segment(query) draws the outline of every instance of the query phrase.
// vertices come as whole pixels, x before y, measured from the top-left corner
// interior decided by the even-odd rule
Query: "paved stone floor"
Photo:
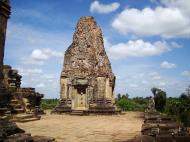
[[[135,136],[136,135],[140,134],[141,126],[143,122],[143,113],[137,112],[128,112],[123,115],[105,116],[81,116],[59,115],[50,115],[48,110],[47,115],[42,116],[42,119],[37,121],[30,122],[24,123],[17,123],[19,127],[20,127],[26,130],[26,132],[30,133],[33,135],[39,135],[53,137],[59,142],[122,142],[131,138]]]

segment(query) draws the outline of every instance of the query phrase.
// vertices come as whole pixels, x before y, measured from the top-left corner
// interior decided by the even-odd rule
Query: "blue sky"
[[[72,38],[77,22],[81,16],[94,16],[98,24],[103,31],[105,48],[112,64],[112,69],[116,76],[116,81],[115,94],[120,93],[129,93],[130,97],[141,96],[151,96],[150,88],[154,87],[158,87],[166,91],[169,96],[179,96],[190,83],[190,66],[189,62],[190,58],[189,54],[190,52],[190,4],[189,0],[119,0],[101,0],[97,1],[89,0],[31,0],[11,0],[12,10],[11,18],[8,23],[5,57],[4,63],[10,65],[14,68],[18,69],[22,77],[22,87],[35,87],[37,91],[44,93],[46,98],[59,98],[59,81],[60,73],[63,67],[63,58],[64,52],[72,42]]]

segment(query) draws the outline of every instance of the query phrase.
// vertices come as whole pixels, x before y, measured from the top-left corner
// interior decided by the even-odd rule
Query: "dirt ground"
[[[43,136],[54,137],[59,142],[122,142],[127,140],[135,136],[136,135],[140,134],[141,126],[143,122],[142,115],[143,117],[143,113],[137,112],[128,112],[123,115],[103,116],[81,116],[59,115],[54,115],[56,114],[51,115],[48,110],[46,115],[42,116],[41,120],[31,122],[23,123],[17,123],[19,127],[24,129],[27,133],[31,133],[33,135],[39,135]]]

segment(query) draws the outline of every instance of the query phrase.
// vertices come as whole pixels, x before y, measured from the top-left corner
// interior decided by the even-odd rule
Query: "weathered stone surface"
[[[18,71],[14,69],[10,68],[12,67],[8,65],[4,65],[3,72],[4,77],[3,82],[5,87],[9,92],[11,94],[10,103],[8,103],[11,110],[11,113],[14,114],[26,113],[31,114],[31,113],[36,114],[43,113],[43,111],[40,107],[41,99],[42,99],[44,95],[39,93],[35,91],[35,88],[22,88],[20,87],[21,83],[21,80],[22,76],[18,74]]]
[[[18,71],[14,69],[12,69],[12,67],[8,65],[4,65],[3,68],[3,73],[4,77],[3,82],[4,83],[6,88],[9,89],[16,90],[16,88],[20,88],[21,82],[21,80],[22,76],[18,74]]]
[[[8,91],[6,89],[3,82],[3,66],[4,52],[5,40],[6,36],[7,20],[9,18],[10,12],[10,7],[9,2],[4,0],[0,0],[0,116],[1,116],[7,112],[8,111],[7,104],[8,103],[10,99],[10,95]]]
[[[143,135],[139,136],[136,136],[135,138],[128,141],[126,142],[139,142],[143,141],[150,142],[154,141],[157,142],[181,142],[190,141],[190,135],[187,130],[188,129],[184,127],[179,123],[174,120],[168,116],[161,114],[155,110],[154,104],[155,106],[153,98],[150,98],[149,104],[148,107],[145,112],[144,123],[143,125],[142,123],[141,134]]]
[[[104,48],[103,38],[101,29],[97,26],[96,22],[93,17],[88,16],[84,17],[81,17],[77,25],[73,38],[73,42],[65,52],[63,72],[62,70],[61,75],[60,83],[61,89],[61,96],[60,94],[61,103],[55,109],[55,111],[63,112],[67,112],[69,111],[68,107],[73,110],[92,110],[88,112],[92,112],[102,112],[105,110],[108,110],[104,112],[115,112],[115,108],[113,105],[114,98],[113,94],[115,83],[115,77],[112,71],[110,62]]]
[[[42,136],[34,136],[33,138],[34,142],[54,142],[56,140],[54,138],[50,138]]]
[[[29,88],[20,88],[21,82],[21,78],[22,76],[18,74],[18,71],[11,68],[11,66],[5,65],[3,65],[4,51],[6,33],[7,23],[7,19],[9,18],[10,12],[10,1],[8,0],[0,0],[0,49],[0,101],[0,114],[2,114],[7,111],[8,110],[6,110],[9,104],[12,108],[12,112],[22,112],[20,113],[27,112],[34,112],[41,111],[39,107],[41,99],[43,95],[36,92],[35,93],[35,89]],[[37,109],[34,108],[37,106]],[[20,104],[20,109],[19,107]],[[14,110],[19,110],[17,111]]]
[[[91,78],[101,77],[105,77],[110,79],[110,84],[114,85],[114,75],[113,75],[110,62],[106,54],[104,47],[102,34],[101,30],[97,25],[93,17],[81,17],[77,25],[76,30],[73,37],[73,42],[70,46],[66,51],[65,53],[64,64],[64,68],[62,72],[61,77],[66,77],[71,79],[80,78],[91,79],[90,83],[93,87],[95,84],[95,79]]]

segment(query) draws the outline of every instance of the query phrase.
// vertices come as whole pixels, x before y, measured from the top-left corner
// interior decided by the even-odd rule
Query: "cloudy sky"
[[[102,29],[104,37],[104,42],[106,50],[112,64],[112,68],[117,78],[116,83],[115,94],[120,93],[129,93],[130,97],[139,96],[151,96],[150,88],[154,87],[158,87],[166,91],[169,96],[179,96],[190,83],[190,18],[190,0],[99,0],[95,1],[91,0],[16,0],[11,0],[12,12],[8,25],[6,45],[5,58],[4,62],[19,70],[19,72],[22,76],[22,87],[36,87],[37,91],[44,93],[46,98],[59,98],[59,81],[60,73],[63,67],[63,58],[64,52],[71,43],[75,27],[77,22],[81,16],[94,16],[98,24]]]

